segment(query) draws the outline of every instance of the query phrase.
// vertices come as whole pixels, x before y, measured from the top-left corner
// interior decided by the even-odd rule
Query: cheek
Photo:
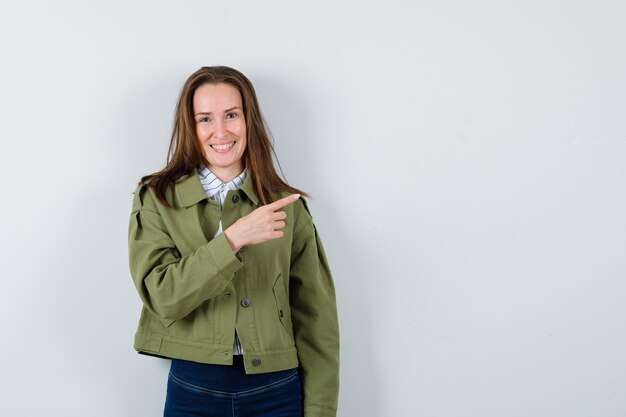
[[[245,129],[244,128],[240,135],[238,135],[240,139],[242,149],[242,153],[244,151],[247,146],[247,138]]]
[[[245,136],[246,134],[246,126],[245,122],[244,122],[237,124],[236,130],[237,128],[237,134],[240,136]]]
[[[201,125],[197,125],[196,127],[196,131],[198,138],[202,140],[204,138],[205,138],[210,135],[210,129],[206,126]]]

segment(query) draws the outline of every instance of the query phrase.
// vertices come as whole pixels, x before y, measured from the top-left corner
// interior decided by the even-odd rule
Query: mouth
[[[234,142],[231,142],[223,144],[213,144],[209,146],[214,149],[217,152],[221,153],[226,152],[233,147],[236,142],[237,141],[232,141]]]

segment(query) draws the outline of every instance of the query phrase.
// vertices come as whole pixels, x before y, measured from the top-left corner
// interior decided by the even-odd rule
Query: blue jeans
[[[172,360],[168,381],[164,417],[303,417],[301,385],[297,369],[258,374],[245,374],[241,356],[236,356],[232,366],[204,364],[176,359]]]

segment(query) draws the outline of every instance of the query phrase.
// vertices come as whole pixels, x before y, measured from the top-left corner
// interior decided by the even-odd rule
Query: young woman
[[[334,285],[323,247],[304,198],[307,194],[290,186],[277,175],[272,160],[272,148],[251,82],[233,67],[202,67],[187,79],[179,97],[166,167],[159,172],[142,178],[135,192],[129,227],[129,252],[131,275],[144,305],[133,345],[138,352],[172,359],[164,413],[166,417],[192,416],[281,416],[336,417],[339,379],[339,335]]]

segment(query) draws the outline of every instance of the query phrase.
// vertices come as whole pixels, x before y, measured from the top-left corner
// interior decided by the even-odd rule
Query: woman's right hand
[[[224,231],[225,237],[235,253],[244,246],[252,244],[256,244],[279,238],[283,236],[283,232],[279,230],[285,226],[286,213],[280,209],[298,200],[300,194],[291,194],[291,195],[256,209],[249,214],[239,219]]]

